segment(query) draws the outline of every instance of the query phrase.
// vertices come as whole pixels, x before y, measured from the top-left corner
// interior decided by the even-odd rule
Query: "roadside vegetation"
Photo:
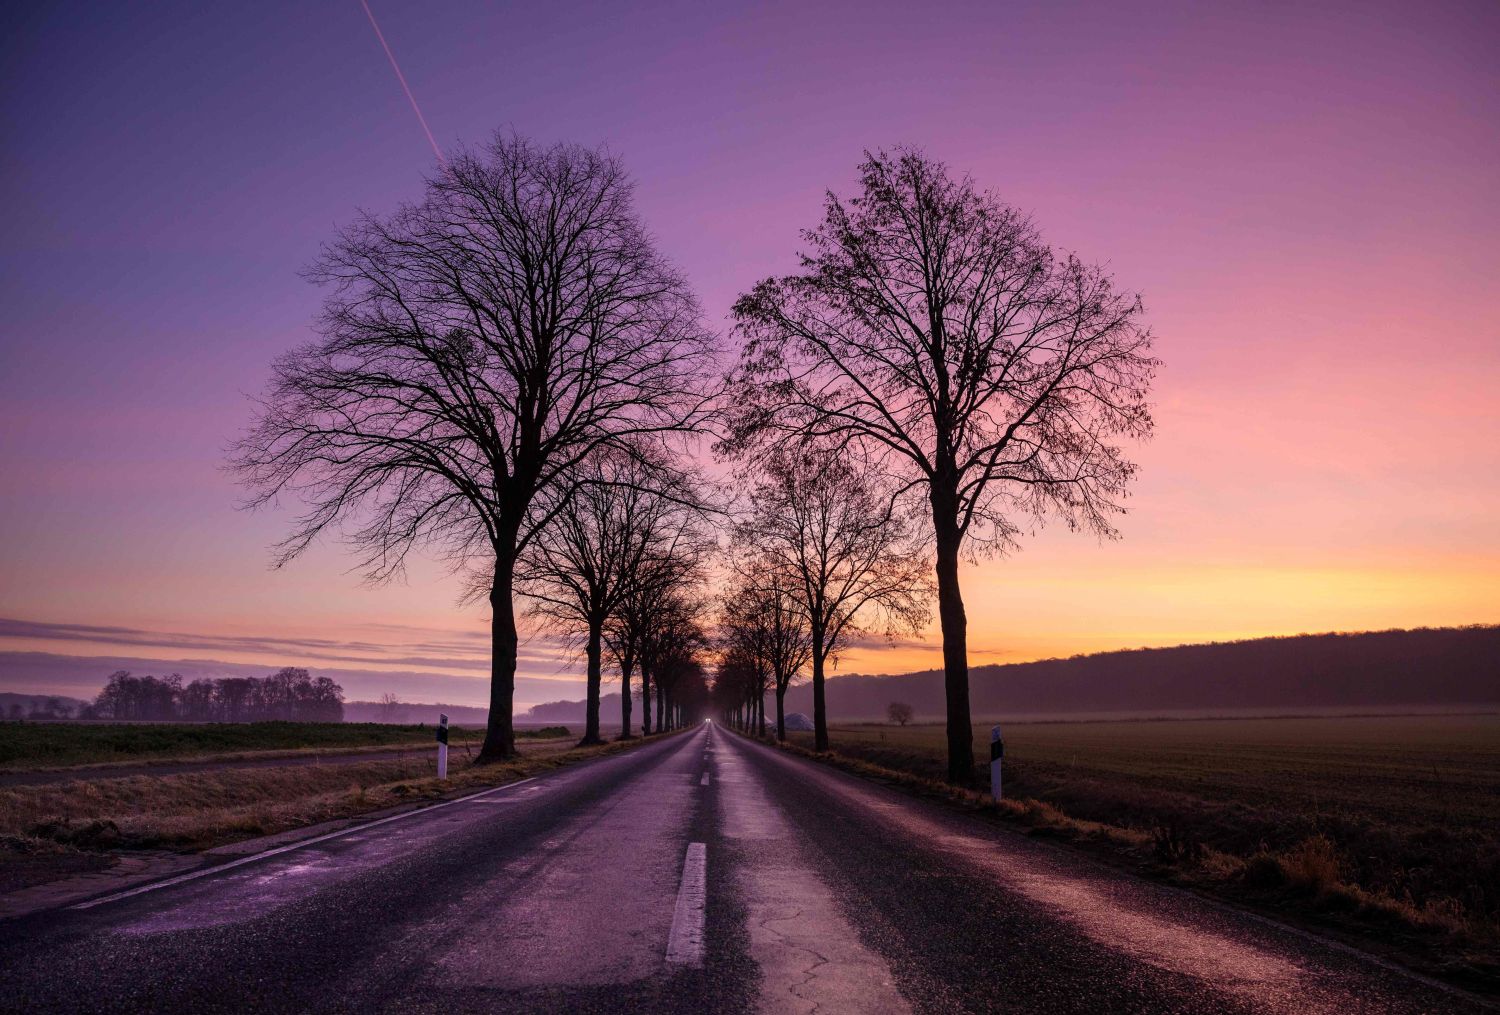
[[[1006,724],[1003,802],[990,801],[988,765],[977,765],[966,786],[945,789],[947,733],[941,725],[887,726],[867,724],[832,727],[833,753],[818,756],[849,769],[943,796],[1029,828],[1030,834],[1066,840],[1169,881],[1316,924],[1470,986],[1493,990],[1500,986],[1500,832],[1494,820],[1496,787],[1500,785],[1500,716],[1471,715]],[[988,724],[974,727],[975,755],[988,758]],[[812,737],[793,733],[792,749],[811,755]]]
[[[207,759],[258,752],[288,752],[397,746],[433,742],[433,726],[415,725],[273,722],[184,724],[176,723],[104,724],[24,723],[6,724],[0,740],[0,770],[23,770],[95,764]],[[483,731],[452,728],[450,744],[479,739]]]
[[[121,849],[199,850],[412,802],[439,798],[455,791],[500,785],[592,757],[622,750],[645,740],[639,739],[579,749],[553,740],[523,745],[517,758],[499,765],[455,765],[446,781],[436,779],[434,755],[335,765],[281,766],[95,780],[0,788],[0,860],[44,854],[102,854]]]

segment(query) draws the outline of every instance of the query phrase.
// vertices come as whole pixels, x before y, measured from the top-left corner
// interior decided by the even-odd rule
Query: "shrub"
[[[1257,889],[1273,889],[1285,886],[1287,879],[1282,864],[1274,854],[1262,849],[1250,857],[1245,863],[1240,873],[1240,878],[1246,886]]]
[[[1306,839],[1283,856],[1281,862],[1287,881],[1296,887],[1322,896],[1339,883],[1340,867],[1339,861],[1333,842],[1325,835],[1319,834]]]
[[[1175,822],[1155,827],[1151,834],[1153,856],[1161,863],[1168,865],[1195,864],[1204,858],[1204,846],[1201,840],[1191,831],[1182,825]]]

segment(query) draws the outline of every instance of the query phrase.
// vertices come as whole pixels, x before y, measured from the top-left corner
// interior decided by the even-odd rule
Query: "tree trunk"
[[[823,632],[816,624],[813,631],[812,672],[815,737],[815,750],[819,752],[827,751],[829,747],[827,727],[825,699],[825,655]]]
[[[778,684],[776,695],[776,720],[777,738],[779,742],[785,742],[786,738],[784,703],[785,688]]]
[[[650,674],[650,668],[643,659],[640,664],[642,692],[642,726],[643,736],[649,736],[652,732],[652,713],[651,702],[652,688]]]
[[[631,692],[631,679],[634,661],[630,653],[626,652],[621,659],[622,691],[621,713],[622,717],[622,729],[620,737],[622,740],[631,738],[632,709]]]
[[[945,511],[935,497],[934,510],[937,549],[936,562],[940,623],[942,631],[947,720],[948,760],[948,781],[955,785],[967,785],[973,778],[974,761],[966,644],[966,617],[958,580],[958,559],[961,537],[953,512]]]
[[[514,563],[514,556],[497,554],[493,582],[489,597],[492,608],[492,636],[491,689],[486,736],[477,760],[481,764],[516,756],[513,725],[514,680],[517,665],[518,641],[512,594]]]
[[[587,687],[585,733],[578,746],[591,745],[601,743],[600,732],[600,705],[602,674],[602,636],[603,618],[596,620],[590,619],[587,646]]]
[[[757,711],[759,738],[765,739],[767,731],[766,727],[765,704],[765,688],[763,685],[757,693],[756,706]]]

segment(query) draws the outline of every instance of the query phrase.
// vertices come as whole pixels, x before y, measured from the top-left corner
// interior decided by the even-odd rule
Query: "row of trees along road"
[[[764,280],[739,299],[733,310],[743,346],[727,404],[728,434],[719,448],[745,461],[770,450],[828,446],[857,450],[863,469],[893,478],[899,494],[920,494],[930,525],[944,661],[950,780],[967,782],[973,771],[967,656],[967,624],[959,583],[959,558],[1008,550],[1022,531],[1050,516],[1108,538],[1135,467],[1122,453],[1122,441],[1148,437],[1153,425],[1145,398],[1156,366],[1139,296],[1117,292],[1105,271],[1049,249],[1027,217],[915,150],[868,155],[860,168],[860,192],[848,201],[828,195],[822,221],[803,235],[808,247],[797,274]]]
[[[763,696],[767,684],[775,690],[777,735],[785,739],[784,694],[803,666],[811,667],[816,750],[829,748],[824,690],[827,664],[853,633],[876,630],[889,634],[918,631],[926,622],[930,563],[924,559],[918,529],[902,512],[901,492],[852,459],[847,450],[802,442],[772,449],[754,468],[747,513],[734,529],[737,583],[722,612],[726,660],[744,671],[730,670],[725,677],[742,686],[750,673],[756,675],[747,687],[761,733],[765,732]]]
[[[515,755],[512,716],[518,641],[514,602],[518,564],[543,531],[606,473],[588,467],[597,458],[670,459],[674,436],[695,434],[707,419],[713,346],[685,280],[657,251],[632,206],[631,187],[619,162],[607,154],[568,145],[541,148],[522,138],[500,135],[481,152],[457,150],[428,182],[424,199],[384,218],[366,214],[327,245],[307,276],[331,288],[318,323],[319,339],[280,358],[252,428],[235,448],[233,463],[259,505],[293,494],[307,506],[277,554],[281,564],[299,555],[320,535],[337,527],[357,551],[366,578],[379,583],[401,575],[409,553],[421,547],[447,558],[492,605],[492,654],[488,727],[480,758],[487,761]]]
[[[716,654],[715,704],[764,723],[764,694],[774,689],[782,734],[785,689],[810,669],[818,747],[827,747],[824,672],[855,634],[918,632],[935,585],[944,645],[951,777],[964,780],[972,769],[960,556],[1007,550],[1024,527],[1051,516],[1107,536],[1133,470],[1118,445],[1152,429],[1144,397],[1155,367],[1138,297],[1116,293],[1103,271],[1051,252],[1025,217],[915,150],[866,155],[859,194],[846,202],[830,194],[796,274],[759,283],[733,307],[740,356],[726,378],[687,282],[656,250],[634,210],[623,167],[605,152],[499,136],[481,151],[458,150],[428,182],[424,198],[386,218],[366,214],[329,243],[307,275],[329,289],[314,341],[284,356],[232,463],[259,506],[290,495],[306,505],[276,555],[284,565],[326,532],[343,535],[373,583],[399,578],[417,549],[445,558],[492,608],[491,709],[481,761],[511,756],[518,595],[539,622],[578,640],[589,671],[585,742],[596,742],[605,656],[621,672],[624,733],[631,733],[632,679],[640,674],[643,732],[671,728],[709,706],[703,658]],[[705,434],[738,470],[745,503],[713,506],[692,466],[693,442]],[[728,565],[715,561],[722,518],[730,517]],[[729,575],[716,606],[703,592],[711,574]]]

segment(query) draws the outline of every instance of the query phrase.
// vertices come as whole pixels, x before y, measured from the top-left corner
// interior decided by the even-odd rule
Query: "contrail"
[[[382,32],[366,0],[360,0],[363,8],[418,119],[440,164],[446,166],[445,156],[437,144],[424,116],[397,62],[395,57]]]

